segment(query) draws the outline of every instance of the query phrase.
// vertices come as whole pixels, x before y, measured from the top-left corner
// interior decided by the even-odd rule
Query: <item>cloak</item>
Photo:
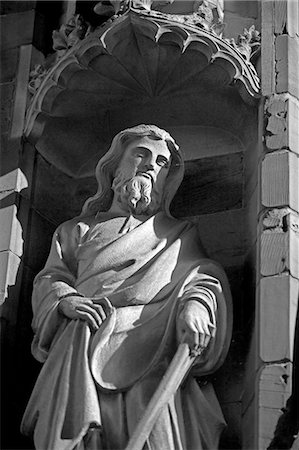
[[[196,228],[187,222],[170,218],[161,212],[143,222],[135,220],[134,229],[123,227],[126,218],[110,218],[104,214],[76,218],[61,225],[54,235],[50,254],[45,267],[35,278],[33,297],[33,329],[35,334],[32,346],[33,356],[44,363],[25,412],[21,426],[23,434],[33,434],[36,449],[66,450],[92,448],[123,449],[139,419],[176,351],[176,317],[187,300],[195,299],[206,308],[216,332],[208,347],[196,361],[187,381],[175,395],[163,412],[149,439],[148,447],[155,449],[212,449],[217,447],[220,433],[225,423],[218,403],[210,385],[200,388],[193,376],[203,377],[213,372],[222,364],[227,352],[231,335],[231,298],[226,276],[218,264],[206,258],[199,241]],[[108,297],[114,308],[113,312],[105,321],[97,332],[92,332],[85,321],[67,319],[58,312],[59,298],[75,292],[90,298]],[[104,435],[94,444],[86,441],[91,430],[104,430]]]

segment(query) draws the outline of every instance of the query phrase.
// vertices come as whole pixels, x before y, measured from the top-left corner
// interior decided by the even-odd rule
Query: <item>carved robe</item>
[[[157,450],[188,449],[215,449],[225,423],[211,385],[200,387],[193,375],[202,377],[215,371],[223,361],[229,344],[231,329],[230,294],[224,272],[217,264],[206,258],[200,248],[195,227],[186,222],[173,219],[161,212],[143,222],[132,219],[131,228],[126,225],[126,217],[110,218],[105,213],[95,216],[76,218],[61,225],[54,235],[50,254],[45,267],[35,279],[33,295],[33,329],[35,334],[31,350],[35,358],[44,363],[23,418],[22,431],[26,434],[34,434],[35,447],[42,450],[91,449],[123,449],[176,351],[176,317],[187,300],[195,299],[203,304],[209,313],[211,322],[216,328],[216,334],[207,348],[196,362],[184,384],[164,408],[148,440],[148,448]],[[108,297],[115,309],[96,333],[92,332],[86,321],[68,319],[58,311],[59,297],[78,292],[87,297]]]

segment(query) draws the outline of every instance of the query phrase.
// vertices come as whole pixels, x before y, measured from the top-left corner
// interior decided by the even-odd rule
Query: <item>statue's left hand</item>
[[[215,326],[211,323],[209,313],[203,304],[195,300],[188,300],[185,304],[177,319],[177,332],[178,342],[187,342],[191,350],[196,350],[200,348],[206,348],[214,334],[214,330]]]

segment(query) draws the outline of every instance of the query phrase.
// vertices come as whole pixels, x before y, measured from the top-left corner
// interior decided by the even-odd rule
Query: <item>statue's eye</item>
[[[141,158],[145,157],[145,152],[141,150],[136,150],[135,153],[135,157],[139,157]]]
[[[157,164],[162,167],[167,168],[169,167],[169,160],[166,158],[162,156],[158,156],[157,160]]]

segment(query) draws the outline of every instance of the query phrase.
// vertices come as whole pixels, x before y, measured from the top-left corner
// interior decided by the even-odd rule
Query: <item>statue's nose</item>
[[[148,171],[150,171],[154,169],[154,165],[151,163],[145,163],[145,169]]]
[[[144,163],[146,170],[154,170],[154,160],[153,158],[149,156],[144,162]]]

